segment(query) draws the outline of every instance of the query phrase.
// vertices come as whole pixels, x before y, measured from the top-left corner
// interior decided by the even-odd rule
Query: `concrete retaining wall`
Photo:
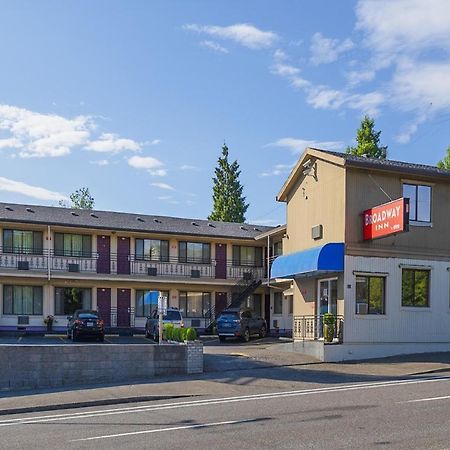
[[[203,346],[201,342],[190,342],[185,345],[168,344],[164,345],[115,344],[107,345],[102,344],[80,345],[6,345],[0,346],[0,390],[30,389],[103,383],[119,383],[145,380],[157,376],[163,376],[177,374],[191,374],[203,372]]]

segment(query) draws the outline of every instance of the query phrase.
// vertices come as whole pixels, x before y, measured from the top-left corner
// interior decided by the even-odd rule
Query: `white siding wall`
[[[392,258],[373,258],[346,256],[345,261],[344,295],[345,303],[344,343],[413,343],[450,342],[450,314],[449,297],[450,289],[449,285],[450,275],[449,269],[450,261],[415,260]],[[385,289],[385,315],[355,315],[356,296],[354,271],[361,272],[387,273]],[[402,269],[399,265],[422,266],[431,267],[430,284],[430,307],[424,308],[401,307],[401,281]]]

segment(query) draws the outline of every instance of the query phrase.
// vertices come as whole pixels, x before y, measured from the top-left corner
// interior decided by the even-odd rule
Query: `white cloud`
[[[346,75],[349,85],[354,86],[363,82],[367,82],[372,81],[375,77],[376,73],[375,70],[369,69],[365,69],[358,71],[356,70],[348,72]]]
[[[286,137],[278,140],[265,146],[272,146],[285,148],[289,149],[292,153],[297,154],[302,152],[308,147],[317,148],[321,149],[334,151],[335,150],[340,150],[344,147],[344,143],[340,141],[319,141],[313,140],[299,139],[290,137]],[[292,166],[282,166],[282,168],[292,168]]]
[[[157,199],[163,201],[167,202],[167,203],[175,205],[179,204],[179,201],[175,200],[172,196],[158,196]]]
[[[158,145],[162,142],[160,139],[159,139],[155,139],[149,142],[147,142],[145,143],[151,146]]]
[[[97,140],[89,142],[86,146],[87,150],[104,153],[117,153],[123,151],[137,151],[141,149],[141,145],[134,140],[121,138],[118,135],[110,133],[103,133]]]
[[[186,171],[187,170],[197,171],[200,170],[198,167],[191,165],[182,165],[181,167],[180,165],[180,170]]]
[[[200,42],[200,46],[210,49],[217,53],[220,53],[225,54],[229,53],[228,49],[227,49],[216,42],[214,41],[208,40],[204,40]]]
[[[63,200],[67,201],[70,199],[68,197],[60,193],[48,190],[40,187],[29,185],[25,183],[17,181],[2,177],[0,177],[0,191],[3,191],[21,194],[23,195],[41,200],[50,201],[56,201]]]
[[[205,25],[190,24],[182,26],[186,30],[196,32],[200,34],[205,34],[223,39],[228,39],[251,49],[270,48],[278,39],[278,35],[271,31],[263,31],[251,24],[236,24],[228,26],[217,26]]]
[[[164,167],[164,164],[159,160],[153,157],[147,156],[148,157],[134,156],[128,159],[128,163],[132,168],[147,170],[150,174],[150,175],[163,177],[167,175],[167,171]]]
[[[310,49],[311,53],[311,57],[310,60],[312,64],[317,65],[325,63],[330,63],[336,61],[341,53],[343,53],[353,48],[354,46],[353,42],[348,38],[342,41],[323,37],[321,33],[317,32],[312,36]]]
[[[300,69],[292,65],[286,63],[282,61],[280,61],[279,57],[275,56],[275,63],[271,67],[271,71],[272,73],[288,80],[293,87],[298,88],[304,88],[309,87],[311,83],[300,76]]]
[[[83,145],[89,140],[91,130],[94,128],[91,117],[85,116],[79,116],[72,119],[67,119],[61,116],[50,114],[44,114],[38,113],[14,106],[6,105],[0,105],[0,129],[9,132],[11,137],[7,139],[9,146],[15,148],[21,148],[18,155],[23,158],[44,157],[56,157],[69,154],[73,148]]]
[[[109,161],[105,159],[101,160],[93,161],[90,161],[90,164],[98,165],[100,166],[104,166],[109,165]]]
[[[276,176],[277,176],[290,173],[292,169],[295,166],[295,162],[291,164],[278,164],[271,170],[266,172],[262,172],[260,175],[261,177]]]
[[[23,145],[21,141],[19,139],[15,138],[10,138],[6,139],[0,139],[0,149],[7,148],[19,148],[23,147]]]
[[[175,191],[175,188],[172,186],[166,183],[161,183],[157,182],[159,183],[152,183],[151,185],[155,187],[157,187],[161,189]]]

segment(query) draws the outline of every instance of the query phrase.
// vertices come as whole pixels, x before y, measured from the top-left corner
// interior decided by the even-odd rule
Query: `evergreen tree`
[[[244,202],[246,198],[242,195],[243,191],[243,187],[238,179],[241,172],[237,160],[230,164],[228,160],[228,148],[225,143],[222,148],[222,155],[218,160],[218,165],[215,170],[215,177],[213,177],[213,210],[208,219],[211,220],[242,223],[245,222],[245,214],[249,205]]]
[[[374,119],[372,119],[366,115],[361,122],[361,126],[357,131],[356,139],[357,143],[357,147],[347,147],[347,153],[358,156],[364,156],[382,159],[386,159],[387,155],[387,146],[380,146],[380,137],[381,131],[374,131]]]
[[[447,149],[447,153],[445,157],[437,163],[437,166],[438,168],[450,170],[450,145]]]
[[[70,199],[72,203],[70,207],[77,209],[83,209],[92,210],[94,206],[94,198],[90,194],[89,189],[85,187],[82,187],[70,195]],[[64,201],[59,201],[59,205],[63,207],[69,207]]]

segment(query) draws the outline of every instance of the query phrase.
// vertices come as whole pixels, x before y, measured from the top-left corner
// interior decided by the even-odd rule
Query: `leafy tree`
[[[447,149],[447,153],[445,157],[442,160],[438,161],[437,166],[438,168],[450,170],[450,145]]]
[[[240,172],[237,160],[230,164],[228,160],[228,148],[225,143],[222,148],[222,155],[218,160],[218,165],[215,170],[215,177],[213,177],[213,210],[208,219],[211,220],[242,223],[245,222],[245,214],[249,205],[245,203],[246,197],[242,196],[243,191],[243,187],[240,182],[239,178]]]
[[[356,139],[357,143],[357,147],[347,147],[347,153],[358,156],[364,156],[382,159],[386,159],[387,155],[387,146],[380,146],[380,137],[381,131],[374,131],[374,121],[375,120],[366,115],[361,122],[361,126],[357,131]]]
[[[85,187],[82,187],[70,195],[70,199],[72,203],[70,206],[71,208],[92,210],[94,206],[94,198],[90,194],[89,189]],[[63,207],[69,207],[64,201],[59,201],[59,205]]]

